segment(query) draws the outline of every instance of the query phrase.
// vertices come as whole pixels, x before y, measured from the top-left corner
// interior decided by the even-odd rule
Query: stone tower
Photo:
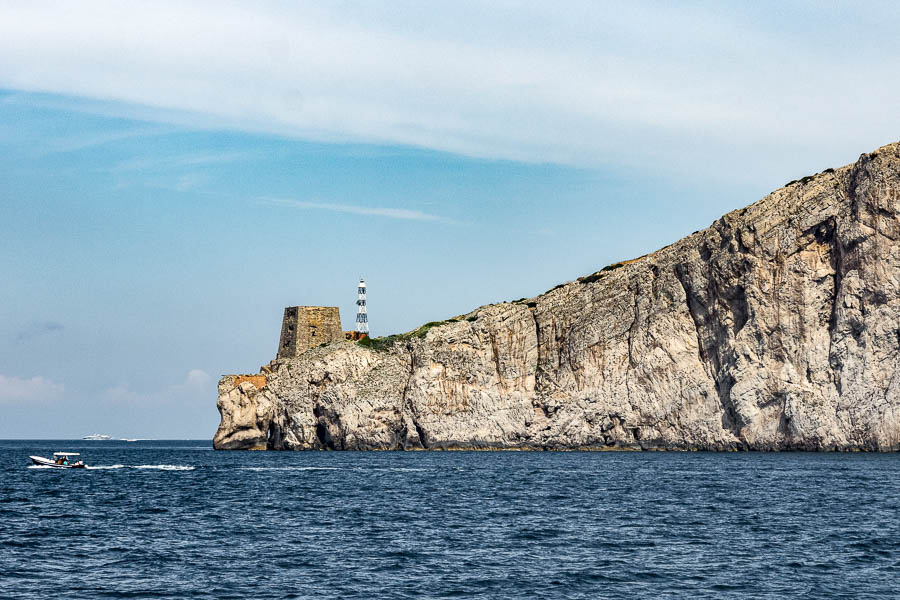
[[[322,344],[344,340],[338,307],[295,306],[285,308],[279,346],[277,355],[279,359],[296,357],[310,348],[316,347]]]

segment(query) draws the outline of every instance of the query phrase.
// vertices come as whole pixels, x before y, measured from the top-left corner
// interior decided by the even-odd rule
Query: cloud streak
[[[45,402],[59,399],[64,393],[64,386],[42,376],[35,376],[27,379],[13,376],[0,375],[0,404]]]
[[[132,390],[128,385],[121,383],[106,389],[102,397],[111,404],[156,404],[161,405],[182,402],[197,402],[210,392],[212,377],[206,372],[200,369],[191,369],[186,375],[182,382],[173,384],[151,392],[141,393]]]
[[[234,162],[253,157],[252,153],[231,151],[227,152],[193,153],[173,156],[151,157],[141,157],[124,160],[117,163],[109,169],[113,172],[133,172],[175,169]]]
[[[409,209],[370,207],[359,205],[340,204],[304,201],[279,198],[261,198],[262,202],[269,204],[309,210],[322,210],[334,212],[367,216],[375,216],[403,220],[452,223],[452,220],[417,210]]]
[[[848,5],[824,9],[813,3],[734,4],[613,2],[600,8],[593,2],[572,1],[560,7],[546,3],[462,2],[424,5],[418,2],[314,4],[231,2],[120,2],[87,0],[78,3],[6,2],[0,5],[0,87],[97,99],[105,111],[192,127],[226,127],[321,141],[405,144],[474,156],[594,167],[610,164],[640,166],[650,161],[668,168],[746,178],[758,177],[761,169],[780,173],[788,165],[841,163],[896,137],[900,122],[894,99],[900,94],[900,36],[900,11],[895,3],[869,3],[859,11]]]

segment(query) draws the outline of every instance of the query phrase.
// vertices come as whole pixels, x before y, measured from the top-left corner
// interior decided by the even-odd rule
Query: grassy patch
[[[798,180],[793,180],[787,183],[784,187],[787,187],[798,183],[802,185],[807,183],[811,181],[816,175],[809,175],[805,176]],[[824,172],[833,172],[833,169],[829,169]]]
[[[368,337],[362,339],[357,342],[358,345],[378,351],[385,351],[402,337],[399,335],[391,335],[386,337],[380,337],[376,338]]]
[[[603,278],[606,274],[601,270],[589,275],[577,278],[578,283],[587,284],[595,282]]]
[[[435,321],[427,323],[415,330],[401,334],[395,334],[384,337],[373,338],[367,337],[357,342],[361,346],[378,351],[387,351],[395,342],[417,338],[424,338],[429,331],[436,327],[459,321],[458,317],[442,321]]]
[[[408,337],[424,338],[427,333],[432,329],[456,321],[452,319],[450,320],[429,322],[425,324],[417,329],[404,335]]]
[[[563,283],[557,285],[543,293],[547,294],[557,290],[565,286],[566,284],[567,283]]]
[[[618,262],[607,266],[596,272],[590,275],[578,278],[577,281],[583,284],[587,284],[595,282],[603,278],[608,273],[624,266],[624,263]]]

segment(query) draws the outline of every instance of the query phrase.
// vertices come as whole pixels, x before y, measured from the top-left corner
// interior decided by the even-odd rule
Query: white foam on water
[[[349,467],[345,468],[337,467],[305,466],[246,466],[242,467],[237,467],[237,470],[260,471],[321,471],[342,470],[363,471],[367,472],[374,471],[405,472],[422,472],[434,470],[429,468],[397,467]]]
[[[434,469],[424,468],[402,467],[375,467],[371,468],[359,467],[355,470],[366,471],[378,471],[401,472],[421,472],[430,471]]]
[[[302,466],[289,466],[285,467],[238,467],[238,470],[261,471],[302,471],[325,470],[341,470],[337,467],[324,467]]]
[[[182,465],[173,465],[164,464],[160,465],[130,465],[129,468],[142,469],[162,470],[179,471],[188,471],[193,470],[197,467],[192,466]]]
[[[125,468],[125,465],[119,464],[112,465],[90,466],[86,466],[86,469],[91,470],[103,470],[118,469]]]

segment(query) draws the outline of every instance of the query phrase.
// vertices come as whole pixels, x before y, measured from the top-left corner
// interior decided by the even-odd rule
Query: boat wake
[[[303,466],[284,466],[282,467],[238,467],[238,470],[261,471],[305,471],[328,470],[342,470],[337,467],[325,467]]]
[[[163,464],[157,465],[131,465],[116,464],[110,465],[85,466],[85,470],[108,470],[129,469],[152,470],[179,471],[191,471],[196,469],[196,466]],[[54,467],[41,465],[29,465],[27,469],[49,469],[53,471]]]
[[[433,470],[428,468],[380,467],[331,467],[309,466],[264,466],[260,467],[254,466],[246,466],[244,467],[237,467],[238,470],[259,471],[326,471],[339,470],[362,471],[415,472],[421,472]]]
[[[165,470],[172,471],[192,471],[197,467],[185,465],[173,465],[163,464],[161,465],[134,465],[128,466],[128,468],[141,469]]]

